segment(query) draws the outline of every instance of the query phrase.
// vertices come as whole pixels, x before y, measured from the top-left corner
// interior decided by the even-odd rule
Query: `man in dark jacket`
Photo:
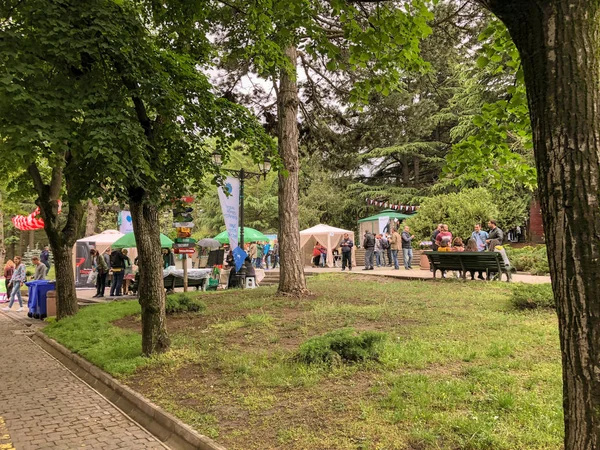
[[[125,265],[124,261],[125,257],[120,249],[116,249],[112,251],[110,257],[111,269],[113,274],[112,279],[110,292],[110,296],[122,296],[121,289],[122,285],[124,276]]]
[[[365,250],[365,268],[362,270],[374,270],[373,263],[374,252],[375,242],[375,238],[373,234],[369,231],[367,231],[364,236],[363,246]]]
[[[486,241],[489,246],[490,242],[491,241],[495,239],[502,243],[504,238],[504,234],[502,230],[498,227],[495,220],[490,220],[488,223],[490,230],[488,234],[488,238]]]
[[[354,243],[349,237],[349,233],[345,233],[340,245],[342,253],[342,271],[344,271],[347,265],[350,272],[352,269],[352,250]]]

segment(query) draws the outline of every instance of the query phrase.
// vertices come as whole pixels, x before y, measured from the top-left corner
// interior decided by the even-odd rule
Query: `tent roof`
[[[97,244],[111,244],[119,239],[123,234],[116,230],[107,230],[99,234],[86,237],[82,239],[78,240],[78,242],[93,242]]]
[[[354,233],[351,231],[342,229],[323,224],[319,224],[315,226],[299,232],[302,235],[321,234],[326,233]]]
[[[412,215],[403,214],[398,212],[394,210],[384,210],[384,211],[376,215],[375,215],[365,218],[358,220],[359,223],[377,220],[382,217],[396,218],[401,219],[406,219],[412,217]]]

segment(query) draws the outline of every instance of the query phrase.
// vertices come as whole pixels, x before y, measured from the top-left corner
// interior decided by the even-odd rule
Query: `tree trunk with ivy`
[[[596,0],[479,0],[505,23],[521,55],[525,78],[533,133],[539,192],[543,216],[552,284],[558,312],[563,371],[563,396],[565,431],[565,448],[569,450],[600,449],[600,312],[600,2]]]
[[[278,292],[284,295],[300,296],[305,295],[309,292],[306,286],[300,241],[299,218],[299,156],[298,145],[299,135],[297,119],[299,103],[296,75],[297,51],[295,47],[291,46],[284,51],[293,69],[293,74],[282,70],[277,97],[279,121],[278,128],[279,151],[283,166],[279,174],[279,190],[278,195],[279,217],[279,232],[278,237],[280,248],[280,278]]]
[[[142,312],[142,352],[147,356],[165,351],[169,348],[170,340],[167,332],[165,306],[165,293],[163,277],[160,237],[160,225],[158,208],[148,201],[145,190],[139,188],[133,188],[129,190],[130,204],[130,209],[138,253],[139,269],[139,301]]]

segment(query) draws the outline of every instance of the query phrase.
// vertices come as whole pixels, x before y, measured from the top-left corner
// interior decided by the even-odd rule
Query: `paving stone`
[[[130,450],[165,449],[164,445],[127,417],[103,397],[71,373],[59,362],[46,353],[25,334],[15,334],[14,331],[24,330],[24,326],[12,320],[5,313],[0,313],[0,397],[0,434],[9,436],[8,440],[1,440],[0,445],[9,443],[17,450],[79,449],[103,450],[125,448]]]

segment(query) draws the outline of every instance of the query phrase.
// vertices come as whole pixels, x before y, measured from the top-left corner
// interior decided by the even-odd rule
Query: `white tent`
[[[83,243],[87,243],[97,250],[102,253],[121,237],[124,235],[116,230],[107,230],[99,234],[86,237],[79,240],[76,242]]]
[[[348,234],[350,238],[354,241],[354,232],[322,224],[320,224],[300,232],[301,246],[301,251],[304,256],[305,264],[311,259],[313,248],[316,242],[319,242],[327,248],[327,264],[329,267],[333,267],[333,256],[332,251],[339,246],[344,234]],[[353,247],[352,256],[352,266],[355,267],[355,247]]]

